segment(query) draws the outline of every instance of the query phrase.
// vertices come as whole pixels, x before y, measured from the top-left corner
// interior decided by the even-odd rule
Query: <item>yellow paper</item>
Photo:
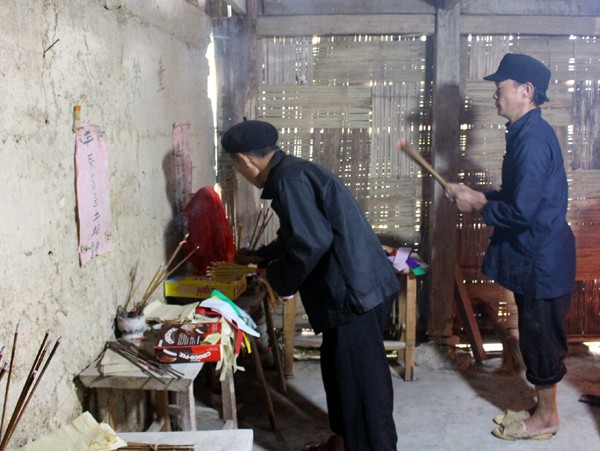
[[[128,445],[105,423],[99,424],[89,412],[85,412],[69,424],[50,434],[20,448],[21,451],[46,451],[50,450],[73,451],[111,451]]]
[[[180,306],[180,305],[165,304],[165,303],[158,300],[155,300],[148,305],[144,310],[144,315],[148,321],[164,322],[168,321],[185,322],[193,319],[195,310],[199,302],[196,302]]]

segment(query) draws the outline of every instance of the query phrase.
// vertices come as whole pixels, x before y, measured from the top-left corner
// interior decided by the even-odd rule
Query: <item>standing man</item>
[[[537,403],[528,411],[507,411],[493,418],[500,426],[491,432],[499,438],[510,440],[529,439],[549,439],[558,431],[560,422],[556,398],[557,383],[567,374],[564,359],[567,354],[567,343],[564,325],[575,284],[575,243],[574,236],[566,220],[568,187],[561,150],[554,131],[541,115],[540,105],[548,100],[546,93],[550,78],[550,70],[534,58],[521,54],[506,54],[502,60],[497,71],[483,79],[496,82],[496,90],[493,96],[499,115],[507,118],[506,149],[502,169],[502,182],[500,190],[484,193],[473,190],[463,185],[452,184],[446,194],[461,212],[480,212],[486,224],[495,227],[483,265],[483,273],[514,293],[518,309],[520,346],[526,368],[526,379],[536,387]]]
[[[335,175],[315,164],[286,154],[277,147],[278,133],[274,126],[266,122],[251,120],[232,126],[221,139],[223,150],[232,156],[234,167],[249,183],[262,190],[261,199],[271,199],[271,206],[279,218],[280,227],[275,240],[254,252],[246,249],[238,251],[235,259],[239,264],[256,263],[266,268],[261,275],[281,297],[285,297],[299,291],[312,328],[323,335],[320,363],[326,395],[330,426],[335,435],[325,442],[308,445],[305,450],[330,450],[383,451],[396,449],[397,436],[393,416],[393,393],[391,377],[383,342],[383,334],[399,284],[390,262],[360,207],[350,192]]]

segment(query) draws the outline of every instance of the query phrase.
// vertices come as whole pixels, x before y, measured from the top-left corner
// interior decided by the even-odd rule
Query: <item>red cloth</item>
[[[229,262],[233,261],[235,250],[232,231],[219,196],[211,186],[202,188],[195,193],[182,212],[184,220],[187,224],[187,229],[189,236],[183,247],[186,256],[198,246],[198,250],[191,256],[189,260],[200,274],[204,274],[208,266],[211,262],[225,261]]]

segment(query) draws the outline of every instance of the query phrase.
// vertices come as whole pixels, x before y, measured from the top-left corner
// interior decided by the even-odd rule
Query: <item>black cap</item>
[[[255,120],[249,120],[237,124],[228,129],[222,137],[221,142],[224,151],[228,153],[243,153],[276,145],[278,138],[278,133],[276,128],[271,124],[263,121]]]
[[[522,83],[530,82],[539,91],[545,96],[550,81],[551,71],[542,63],[533,57],[523,54],[518,54],[510,53],[505,55],[501,61],[497,71],[493,74],[484,77],[485,80],[499,82],[509,79]],[[548,100],[546,96],[544,100]]]

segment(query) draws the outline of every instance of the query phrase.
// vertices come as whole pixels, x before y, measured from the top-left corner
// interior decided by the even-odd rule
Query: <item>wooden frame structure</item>
[[[400,2],[392,0],[373,0],[369,2],[357,2],[349,0],[307,0],[300,2],[292,0],[246,0],[246,14],[226,19],[217,11],[222,11],[223,0],[212,0],[208,3],[215,21],[220,69],[218,77],[222,94],[221,114],[218,129],[222,131],[255,111],[260,79],[258,38],[273,36],[296,36],[417,33],[433,37],[433,91],[432,164],[444,177],[456,173],[460,131],[460,111],[464,88],[462,73],[465,62],[459,58],[462,39],[471,34],[579,35],[600,36],[600,3],[596,0],[507,0],[500,2],[493,0],[408,0]],[[457,213],[444,200],[440,187],[432,186],[432,202],[426,217],[426,259],[430,264],[428,280],[428,336],[443,344],[451,337],[454,311],[454,294],[450,288],[454,286],[454,264],[457,260],[458,250],[457,240],[447,240],[448,236],[456,236]],[[257,194],[238,187],[230,200],[236,199],[236,218],[253,217],[257,205]]]

